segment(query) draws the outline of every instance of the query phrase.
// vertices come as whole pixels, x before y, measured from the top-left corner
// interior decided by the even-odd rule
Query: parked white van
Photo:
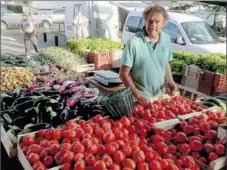
[[[169,35],[171,39],[172,45],[173,50],[178,51],[187,51],[193,53],[200,53],[204,54],[209,53],[222,53],[226,54],[226,41],[220,40],[219,38],[209,25],[205,21],[200,18],[190,15],[172,12],[169,12],[169,21],[163,29],[163,31]],[[124,44],[136,33],[144,26],[144,22],[142,16],[142,11],[132,11],[128,14],[123,30],[122,37],[122,41]]]

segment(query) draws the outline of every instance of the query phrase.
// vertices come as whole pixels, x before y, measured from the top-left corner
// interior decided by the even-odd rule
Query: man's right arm
[[[130,87],[132,91],[134,96],[135,96],[136,99],[139,99],[140,97],[140,93],[138,89],[136,87],[129,74],[131,68],[124,65],[122,65],[120,69],[120,78],[126,87]]]

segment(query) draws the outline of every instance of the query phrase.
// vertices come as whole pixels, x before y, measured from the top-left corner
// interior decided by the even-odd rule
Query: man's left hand
[[[174,95],[174,92],[177,92],[178,89],[177,86],[174,81],[169,81],[171,82],[167,82],[167,89],[168,91],[167,92],[171,94],[169,95]]]

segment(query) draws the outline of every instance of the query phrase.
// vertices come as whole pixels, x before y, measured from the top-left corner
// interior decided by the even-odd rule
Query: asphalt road
[[[23,32],[22,32],[19,30],[4,30],[6,31],[1,31],[1,54],[7,53],[12,54],[24,54],[25,51],[23,37]],[[44,33],[40,31],[39,33],[38,31],[38,47],[40,51],[48,47],[55,46],[55,36],[58,36],[58,43],[59,47],[61,47],[65,45],[65,41],[64,32],[62,31],[54,31],[48,32],[46,33],[47,37],[47,42],[44,42]],[[32,53],[31,55],[36,53],[32,47]]]

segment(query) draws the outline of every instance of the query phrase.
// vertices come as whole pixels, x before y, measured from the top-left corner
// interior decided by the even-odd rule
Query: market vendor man
[[[173,80],[170,66],[168,61],[172,60],[172,53],[170,37],[162,31],[162,29],[168,21],[168,15],[167,11],[163,7],[155,5],[148,8],[144,10],[143,14],[143,18],[145,22],[143,29],[130,39],[127,43],[124,50],[122,58],[122,64],[120,70],[120,77],[125,86],[131,88],[134,96],[140,104],[147,104],[151,105],[153,99],[164,94],[165,94],[165,86],[172,92],[176,91],[177,87]]]

